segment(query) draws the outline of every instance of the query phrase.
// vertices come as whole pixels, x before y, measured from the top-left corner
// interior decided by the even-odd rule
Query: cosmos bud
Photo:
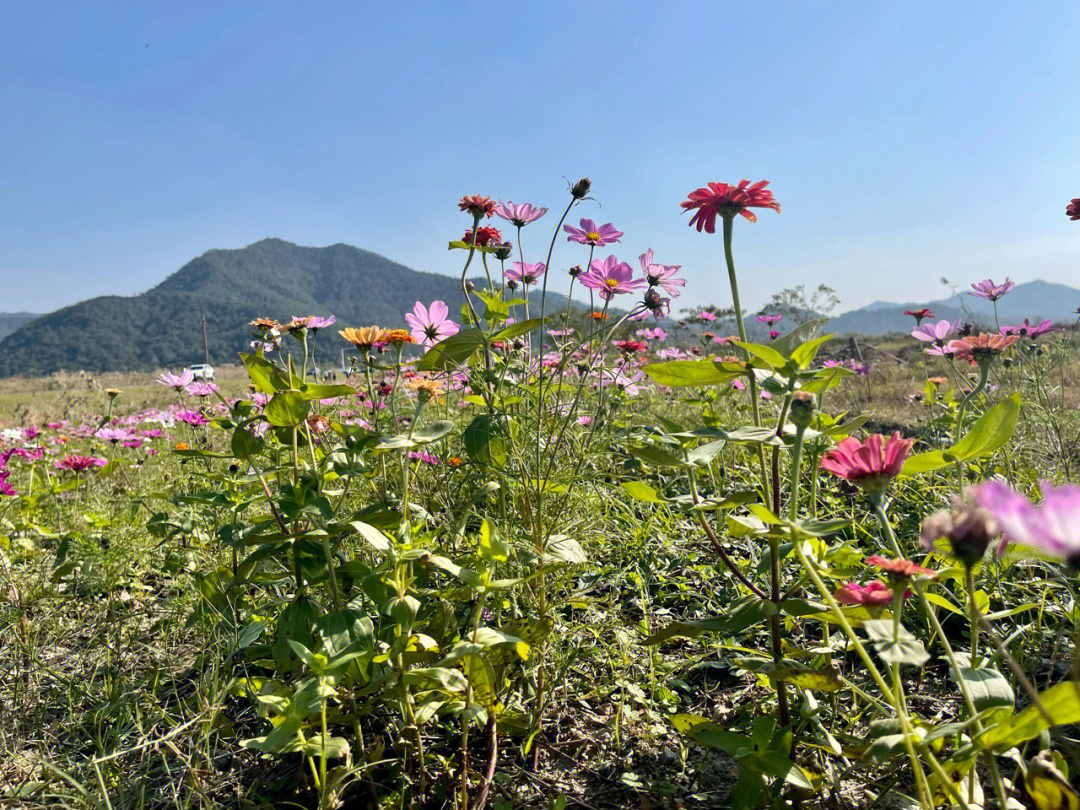
[[[504,261],[510,257],[512,253],[513,246],[511,242],[504,242],[493,245],[495,257],[501,261]]]
[[[591,188],[591,180],[587,177],[579,180],[571,186],[571,194],[576,199],[582,199],[588,194]]]
[[[475,290],[475,286],[473,282],[471,281],[467,281],[465,285],[465,287],[468,292],[472,292]]]
[[[568,272],[571,277],[575,278],[579,276],[583,273],[583,269],[580,265],[576,265],[569,268]]]

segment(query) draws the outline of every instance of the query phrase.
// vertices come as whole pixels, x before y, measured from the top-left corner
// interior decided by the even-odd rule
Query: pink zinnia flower
[[[428,348],[442,340],[457,333],[460,328],[458,324],[448,318],[448,308],[445,302],[436,299],[427,309],[419,300],[415,303],[413,311],[405,314],[405,319],[411,328],[411,336],[423,347]]]
[[[774,340],[780,336],[780,331],[776,330],[769,330],[769,338]]]
[[[579,277],[579,281],[583,286],[596,290],[602,299],[609,300],[617,294],[628,294],[646,285],[645,279],[633,279],[633,269],[625,262],[620,262],[613,254],[603,259],[592,260],[589,271]]]
[[[1080,221],[1080,198],[1074,198],[1066,207],[1066,216],[1073,221]]]
[[[1000,554],[1010,542],[1033,547],[1067,560],[1072,567],[1080,568],[1080,486],[1071,484],[1055,487],[1047,481],[1040,481],[1044,499],[1037,505],[1002,481],[990,480],[969,489],[977,505],[991,513],[1003,533]]]
[[[772,192],[767,189],[768,181],[761,181],[752,184],[744,179],[734,186],[725,183],[713,182],[692,192],[681,205],[684,210],[696,210],[688,223],[696,228],[700,233],[703,229],[710,234],[715,232],[715,224],[717,216],[733,216],[738,214],[755,223],[757,218],[750,208],[769,208],[779,213],[780,205],[774,198]]]
[[[514,262],[512,269],[506,271],[506,278],[527,285],[535,284],[546,271],[546,264],[542,262],[530,263]]]
[[[664,265],[654,262],[653,250],[651,248],[639,256],[639,261],[643,270],[646,281],[650,287],[662,287],[671,297],[678,297],[681,293],[681,288],[685,286],[686,279],[673,277],[681,270],[681,265]]]
[[[755,320],[770,326],[782,320],[783,316],[780,314],[764,314],[756,316]]]
[[[59,469],[65,469],[76,472],[81,472],[96,467],[104,467],[107,463],[105,459],[91,456],[74,455],[70,455],[57,462],[55,466]]]
[[[194,373],[189,369],[184,369],[179,375],[165,372],[156,380],[159,384],[177,391],[181,390],[194,381]]]
[[[872,434],[861,442],[855,436],[845,439],[822,457],[820,464],[821,469],[869,489],[870,494],[878,494],[890,480],[898,475],[914,441],[902,438],[898,432],[894,432],[887,440],[882,434]]]
[[[461,211],[469,213],[476,217],[490,217],[496,208],[496,203],[489,197],[481,195],[467,195],[462,197],[459,202],[458,206]]]
[[[1014,288],[1015,284],[1012,280],[1006,277],[1005,281],[999,285],[995,284],[991,279],[986,279],[978,283],[971,284],[973,291],[968,294],[995,302]]]
[[[563,230],[569,234],[568,240],[585,245],[602,246],[620,241],[624,233],[619,231],[610,223],[598,226],[593,219],[583,218],[580,222],[580,229],[567,225],[563,225]]]
[[[509,221],[519,228],[540,218],[549,210],[543,207],[535,207],[529,203],[518,204],[508,201],[495,207],[495,214],[504,219]]]
[[[916,576],[936,577],[937,572],[927,568],[920,566],[909,560],[903,559],[888,559],[876,554],[865,559],[866,564],[876,567],[889,575],[901,578],[910,578]]]
[[[884,582],[875,579],[865,586],[854,583],[847,583],[837,590],[834,595],[838,602],[848,605],[885,606],[893,603],[894,595],[892,589]],[[903,598],[907,600],[911,595],[911,591],[904,591]]]

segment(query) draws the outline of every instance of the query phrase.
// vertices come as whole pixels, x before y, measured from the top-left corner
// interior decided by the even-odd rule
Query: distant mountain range
[[[416,300],[446,300],[452,314],[459,312],[462,300],[459,282],[450,276],[418,272],[376,254],[343,244],[320,248],[298,246],[279,239],[267,239],[237,250],[212,250],[189,262],[150,291],[131,297],[101,296],[40,316],[0,316],[0,324],[21,323],[0,340],[0,376],[49,374],[61,370],[111,371],[182,367],[203,360],[202,317],[207,317],[207,339],[212,363],[232,363],[252,340],[248,322],[261,315],[284,320],[294,315],[336,315],[340,326],[375,324],[399,327]],[[336,335],[336,325],[331,337],[322,341],[322,352],[345,345]]]
[[[911,331],[915,321],[910,316],[904,315],[904,310],[927,308],[933,310],[936,319],[960,319],[987,328],[994,326],[994,310],[992,302],[962,292],[949,298],[932,301],[897,303],[877,301],[867,306],[832,317],[828,325],[829,332],[879,335]],[[1077,308],[1080,304],[1080,289],[1038,280],[1017,285],[998,301],[998,317],[1001,325],[1022,323],[1025,317],[1033,321],[1049,318],[1057,322],[1074,322],[1077,318]]]
[[[0,341],[6,336],[38,316],[39,315],[33,313],[20,312],[16,313],[0,313]]]

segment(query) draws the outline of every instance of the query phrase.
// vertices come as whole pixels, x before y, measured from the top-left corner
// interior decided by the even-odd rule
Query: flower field
[[[911,309],[911,334],[861,343],[829,334],[827,320],[742,310],[734,239],[767,239],[767,218],[782,211],[767,182],[707,183],[681,203],[696,238],[711,239],[730,286],[732,309],[684,305],[693,293],[678,264],[661,264],[643,237],[594,220],[590,181],[572,183],[556,209],[465,195],[454,242],[465,306],[421,300],[395,324],[338,324],[334,317],[252,312],[250,347],[212,383],[179,368],[157,374],[0,381],[0,794],[10,807],[708,808],[827,807],[1080,808],[1080,608],[1076,605],[1080,562],[1080,426],[1076,327],[1047,321],[970,324]],[[1013,281],[972,280],[970,294],[997,304]],[[348,346],[349,368],[330,375],[319,362]],[[569,298],[548,294],[553,277],[569,285]],[[627,243],[641,245],[638,259],[619,258]]]

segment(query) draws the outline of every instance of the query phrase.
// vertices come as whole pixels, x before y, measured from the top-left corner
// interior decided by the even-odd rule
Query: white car
[[[193,375],[195,380],[206,382],[212,381],[214,377],[214,368],[208,364],[194,364],[188,367]]]

